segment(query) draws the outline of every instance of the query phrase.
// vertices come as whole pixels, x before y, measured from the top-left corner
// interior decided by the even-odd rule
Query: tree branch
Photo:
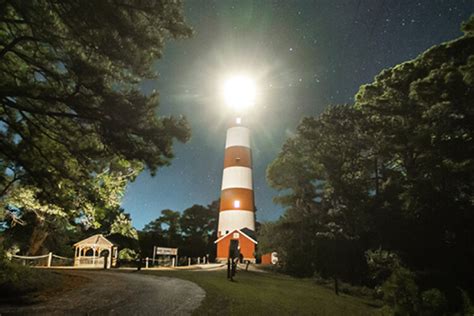
[[[62,112],[44,111],[36,109],[28,108],[20,105],[16,102],[11,102],[13,101],[6,99],[8,98],[3,98],[3,100],[2,100],[6,106],[17,109],[17,110],[26,112],[31,113],[42,115],[58,117],[74,118],[91,120],[92,121],[98,121],[98,119],[90,117],[82,116],[77,114],[71,113]],[[25,96],[26,98],[31,97],[29,96]]]
[[[16,38],[4,47],[0,52],[0,58],[3,58],[5,54],[12,50],[17,44],[23,41],[37,41],[39,40],[35,38],[30,36],[21,36],[17,38]]]
[[[4,187],[0,193],[0,198],[7,193],[8,190],[14,183],[15,182],[21,179],[21,176],[18,176],[15,174],[12,180]]]

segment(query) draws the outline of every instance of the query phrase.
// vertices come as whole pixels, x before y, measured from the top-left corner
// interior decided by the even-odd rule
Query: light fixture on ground
[[[248,77],[240,75],[226,80],[223,89],[224,102],[233,110],[231,123],[227,131],[224,162],[218,230],[218,238],[215,242],[217,246],[217,261],[226,261],[229,255],[229,245],[237,244],[244,259],[255,263],[255,247],[257,243],[255,235],[255,228],[254,197],[252,179],[252,167],[250,143],[250,131],[245,125],[245,116],[255,104],[256,96],[256,89],[255,82]]]

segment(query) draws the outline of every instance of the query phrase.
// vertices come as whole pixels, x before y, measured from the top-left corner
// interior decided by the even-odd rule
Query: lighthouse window
[[[236,208],[240,208],[240,201],[239,200],[235,200],[234,203],[234,207]]]
[[[240,125],[241,123],[241,119],[242,118],[238,117],[236,119],[236,124]]]

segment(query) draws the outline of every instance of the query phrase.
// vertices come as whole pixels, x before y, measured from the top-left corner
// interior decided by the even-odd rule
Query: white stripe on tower
[[[243,188],[251,190],[253,189],[252,184],[252,168],[246,167],[234,166],[236,167],[228,167],[224,169],[223,174],[222,186],[221,190],[232,188]]]
[[[227,131],[226,140],[226,144],[225,148],[228,148],[234,146],[240,146],[250,148],[250,132],[248,128],[240,126],[235,126],[237,127],[230,127]]]
[[[218,231],[224,231],[228,230],[229,232],[237,229],[241,229],[245,227],[255,231],[255,226],[254,222],[255,220],[254,216],[255,216],[253,211],[231,210],[227,210],[220,213],[219,220]]]

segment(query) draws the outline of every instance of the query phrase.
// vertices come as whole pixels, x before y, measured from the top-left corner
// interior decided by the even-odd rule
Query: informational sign
[[[178,254],[178,248],[171,248],[159,247],[155,247],[155,251],[156,255],[170,255],[174,256]]]

